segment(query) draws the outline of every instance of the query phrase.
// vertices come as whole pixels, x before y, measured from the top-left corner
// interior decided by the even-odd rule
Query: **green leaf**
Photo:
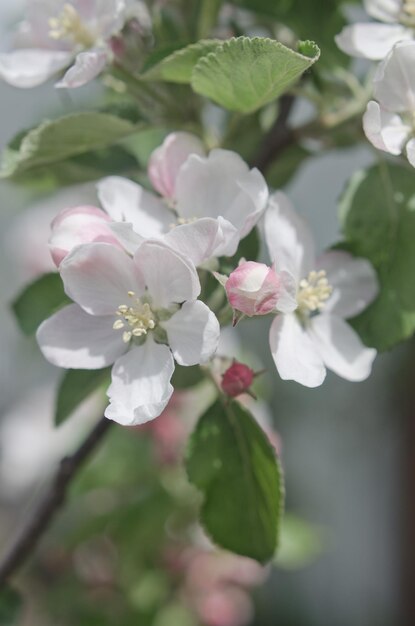
[[[413,278],[415,271],[415,191],[413,170],[399,165],[392,165],[382,162],[380,166],[375,166],[367,170],[358,172],[351,178],[340,201],[340,215],[347,248],[356,255],[368,258],[373,264],[378,274],[380,285],[380,295],[364,312],[351,321],[365,343],[382,351],[389,349],[399,342],[411,336],[415,329],[415,284]]]
[[[0,167],[0,178],[9,177],[37,167],[52,165],[77,155],[104,148],[140,130],[140,126],[128,120],[110,114],[94,112],[84,112],[65,116],[53,121],[45,121],[41,125],[14,139],[8,148],[4,151]]]
[[[201,418],[190,440],[186,462],[189,480],[204,493],[204,501],[201,512],[201,521],[212,540],[227,550],[264,562],[272,558],[276,547],[283,501],[282,477],[275,452],[255,420],[247,410],[235,402],[225,404],[218,400]]]
[[[6,587],[0,593],[0,626],[16,626],[18,622],[22,608],[22,600],[20,594],[12,588]]]
[[[222,41],[213,39],[211,40],[202,40],[197,43],[191,44],[166,56],[159,62],[152,66],[142,77],[149,80],[163,80],[168,82],[183,83],[187,84],[191,82],[192,72],[199,59],[221,46]]]
[[[22,332],[29,335],[35,332],[40,323],[63,306],[71,302],[67,295],[65,294],[62,281],[58,273],[50,273],[42,276],[24,289],[12,303],[12,308],[16,317]]]
[[[182,366],[176,364],[175,369],[171,381],[172,386],[176,389],[186,389],[195,385],[201,382],[206,378],[201,369],[198,365],[188,367]]]
[[[301,48],[313,56],[305,56],[286,47],[279,42],[266,38],[256,38],[240,37],[231,39],[225,42],[213,52],[200,58],[192,73],[191,84],[196,93],[210,98],[215,102],[225,108],[244,113],[251,113],[277,98],[296,82],[300,77],[318,58],[320,53],[318,47],[310,41]]]
[[[79,405],[91,395],[94,391],[110,382],[110,368],[98,370],[67,370],[64,375],[60,383],[57,394],[55,413],[55,425],[58,426],[68,419]]]

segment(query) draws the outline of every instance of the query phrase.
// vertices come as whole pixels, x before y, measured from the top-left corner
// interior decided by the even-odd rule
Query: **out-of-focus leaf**
[[[399,342],[409,337],[415,331],[415,283],[413,278],[415,273],[415,191],[413,170],[407,167],[396,165],[389,165],[385,162],[380,165],[357,173],[352,176],[340,201],[340,217],[347,246],[355,255],[369,258],[377,271],[380,284],[380,295],[364,312],[355,318],[351,322],[366,344],[381,350],[389,349]]]
[[[22,599],[19,593],[12,588],[6,587],[0,591],[0,626],[17,626],[19,617],[22,609]]]
[[[55,412],[55,425],[58,426],[67,420],[82,402],[90,396],[94,391],[110,382],[110,368],[98,370],[67,370],[64,375],[60,383],[57,394]]]
[[[77,155],[104,148],[140,130],[140,125],[110,114],[95,112],[83,112],[65,116],[53,121],[47,121],[23,135],[19,135],[3,153],[0,170],[0,177],[4,178],[12,176],[34,168],[51,165]]]
[[[213,52],[200,58],[191,74],[191,85],[195,92],[207,97],[227,109],[244,113],[251,113],[278,97],[296,82],[300,77],[319,57],[320,51],[313,42],[302,42],[301,47],[302,53],[293,51],[277,41],[265,38],[238,37],[226,41]]]
[[[193,386],[203,381],[205,377],[201,369],[198,365],[188,367],[182,366],[176,364],[174,373],[171,382],[172,386],[176,389],[185,389]]]
[[[23,333],[30,335],[36,331],[40,323],[63,306],[71,302],[67,295],[65,294],[62,281],[58,273],[50,273],[42,276],[25,288],[12,303],[12,308]]]
[[[276,547],[283,501],[281,472],[273,449],[252,415],[235,401],[225,404],[218,400],[201,418],[190,440],[186,462],[189,479],[205,495],[201,513],[201,522],[214,542],[226,549],[264,562],[272,558]]]
[[[324,531],[319,527],[306,521],[295,515],[286,513],[282,519],[278,552],[274,561],[275,565],[284,569],[294,570],[306,567],[318,558],[324,550]]]
[[[289,183],[293,176],[295,176],[299,170],[299,168],[303,163],[311,154],[309,151],[298,144],[294,144],[285,150],[280,157],[272,163],[267,172],[266,176],[268,184],[275,189],[280,189]]]

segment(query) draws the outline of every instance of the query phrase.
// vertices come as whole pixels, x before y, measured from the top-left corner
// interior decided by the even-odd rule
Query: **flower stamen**
[[[320,311],[324,308],[326,302],[332,293],[333,289],[327,279],[326,273],[323,269],[319,271],[311,271],[306,279],[302,279],[299,284],[299,289],[297,295],[298,308],[301,313],[310,313]]]
[[[113,323],[113,330],[124,330],[122,337],[124,342],[127,343],[134,337],[141,337],[147,334],[148,330],[153,330],[156,325],[156,320],[148,302],[143,303],[140,299],[136,297],[134,291],[129,291],[128,296],[133,299],[133,303],[129,306],[124,303],[117,308],[116,315],[120,317]]]
[[[58,17],[54,17],[50,18],[48,23],[50,28],[49,35],[53,40],[61,40],[68,39],[85,48],[89,48],[93,46],[95,38],[85,25],[76,9],[70,3],[65,3],[61,13]]]

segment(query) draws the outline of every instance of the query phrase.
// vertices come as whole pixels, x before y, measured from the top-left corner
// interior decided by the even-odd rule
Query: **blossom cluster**
[[[65,209],[53,220],[50,247],[67,295],[74,301],[39,326],[37,337],[42,352],[49,361],[60,367],[86,369],[102,368],[112,364],[112,381],[108,390],[109,404],[104,415],[124,425],[143,423],[160,415],[173,393],[171,382],[175,362],[182,366],[206,363],[215,354],[221,330],[216,316],[199,297],[201,289],[197,268],[216,268],[219,257],[234,255],[240,242],[264,216],[263,225],[272,265],[243,260],[228,277],[221,276],[231,307],[240,314],[251,316],[268,314],[274,317],[270,331],[270,349],[280,376],[313,388],[323,383],[327,367],[348,380],[362,380],[369,375],[376,351],[366,347],[345,320],[362,311],[377,295],[376,274],[367,260],[354,258],[345,251],[329,251],[316,258],[311,232],[281,191],[270,195],[266,182],[258,170],[249,168],[237,154],[228,150],[214,149],[207,153],[200,139],[186,132],[171,133],[150,157],[148,172],[154,193],[130,180],[117,176],[99,181],[97,189],[102,208],[88,205]]]
[[[415,167],[415,74],[414,70],[415,52],[415,2],[411,0],[365,0],[365,7],[369,15],[379,21],[375,22],[353,24],[344,28],[335,40],[342,51],[353,56],[380,61],[373,78],[373,99],[368,104],[363,119],[363,127],[367,138],[378,149],[394,155],[405,153],[410,164]]]

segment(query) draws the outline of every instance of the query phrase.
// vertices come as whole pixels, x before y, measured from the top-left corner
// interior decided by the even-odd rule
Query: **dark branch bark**
[[[66,457],[62,460],[48,490],[41,501],[37,505],[27,522],[20,530],[0,561],[0,590],[7,581],[20,567],[32,553],[41,537],[48,528],[54,516],[65,501],[68,486],[84,462],[102,439],[112,424],[111,420],[103,417],[96,425],[74,454]]]
[[[289,94],[280,97],[280,109],[279,114],[274,124],[265,137],[258,154],[251,165],[258,168],[262,173],[266,173],[267,169],[271,164],[284,150],[295,142],[297,137],[295,131],[288,126],[288,120],[295,100],[295,96]]]

